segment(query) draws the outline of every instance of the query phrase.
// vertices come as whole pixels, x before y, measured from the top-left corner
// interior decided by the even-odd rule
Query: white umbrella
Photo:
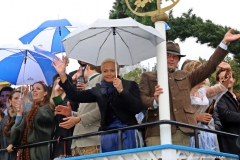
[[[95,22],[91,25],[81,28],[77,29],[68,35],[63,41],[64,48],[68,57],[80,60],[94,65],[99,66],[104,59],[108,58],[112,58],[116,60],[120,65],[132,65],[144,60],[151,58],[156,56],[156,46],[164,40],[157,30],[149,26],[142,25],[131,18],[127,18],[123,19],[112,19],[106,20],[100,19]]]

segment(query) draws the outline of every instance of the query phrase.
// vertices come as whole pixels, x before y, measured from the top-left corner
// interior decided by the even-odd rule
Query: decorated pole
[[[166,41],[164,41],[157,46],[157,51],[156,55],[157,59],[157,80],[158,84],[162,87],[164,92],[159,97],[159,119],[162,120],[170,120],[170,113],[169,94],[168,73],[167,64]],[[180,0],[171,0],[172,4],[168,6],[163,8],[161,6],[163,1],[157,0],[157,10],[143,13],[136,12],[140,6],[142,9],[147,3],[151,3],[153,1],[151,0],[136,0],[134,4],[136,5],[136,8],[133,10],[130,5],[128,1],[129,0],[125,0],[128,7],[133,13],[139,16],[151,16],[151,19],[154,24],[155,22],[155,27],[166,40],[166,31],[165,27],[167,20],[168,22],[168,17],[166,13],[164,12],[174,7]],[[172,144],[171,133],[171,125],[167,124],[163,124],[165,125],[160,125],[160,133],[161,145],[166,144]],[[162,151],[162,158],[163,160],[172,159],[177,159],[176,152],[176,150],[172,149],[165,149],[163,150]]]

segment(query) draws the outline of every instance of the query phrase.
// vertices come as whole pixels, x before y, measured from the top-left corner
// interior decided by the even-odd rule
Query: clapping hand
[[[71,128],[81,121],[80,117],[67,117],[62,119],[65,121],[61,123],[60,122],[59,126],[66,129],[70,129]]]
[[[68,117],[71,116],[72,112],[71,106],[69,101],[68,103],[67,101],[67,106],[58,105],[55,109],[55,113],[56,115],[58,114],[66,116],[67,117],[62,119],[66,122],[64,122],[60,123],[59,126],[66,129],[69,129],[76,125],[76,124],[80,122],[81,118],[80,120],[80,117]]]
[[[20,98],[17,100],[16,107],[15,107],[17,112],[17,116],[22,116],[23,110],[22,100]]]
[[[67,103],[67,106],[59,105],[55,108],[55,114],[58,115],[62,115],[67,116],[65,117],[71,116],[72,112],[71,106],[69,100]]]
[[[26,87],[25,85],[23,91],[24,96],[27,96],[28,90],[29,92],[29,87],[27,83]]]

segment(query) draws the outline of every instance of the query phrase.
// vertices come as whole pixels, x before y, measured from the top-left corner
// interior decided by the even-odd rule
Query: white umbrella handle
[[[112,27],[114,40],[114,46],[115,60],[115,65],[116,79],[118,75],[117,74],[117,63],[116,50],[116,38],[115,40],[116,32],[116,28],[114,27]]]

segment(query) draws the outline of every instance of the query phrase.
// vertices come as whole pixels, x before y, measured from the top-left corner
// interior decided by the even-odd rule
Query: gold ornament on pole
[[[151,16],[151,19],[153,23],[157,22],[158,21],[163,21],[167,22],[168,21],[168,17],[166,13],[165,12],[173,8],[180,0],[171,0],[172,4],[171,4],[168,6],[162,8],[162,0],[157,0],[157,10],[153,11],[145,12],[139,13],[141,12],[137,12],[138,8],[144,8],[148,2],[149,3],[153,2],[153,0],[136,0],[134,4],[137,7],[134,9],[132,9],[128,0],[125,0],[126,3],[128,7],[131,12],[138,16]],[[166,0],[164,1],[168,1],[170,0]]]

